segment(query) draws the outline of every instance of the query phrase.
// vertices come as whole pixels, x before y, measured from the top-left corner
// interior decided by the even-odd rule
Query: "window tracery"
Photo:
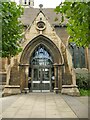
[[[76,46],[76,44],[72,42],[73,43],[69,43],[69,48],[72,56],[72,60],[74,68],[85,68],[86,67],[85,62],[85,48],[84,47],[80,47]]]
[[[31,63],[33,65],[42,65],[46,66],[47,65],[51,65],[53,62],[53,60],[50,54],[46,49],[44,46],[40,45],[34,52],[32,56]]]

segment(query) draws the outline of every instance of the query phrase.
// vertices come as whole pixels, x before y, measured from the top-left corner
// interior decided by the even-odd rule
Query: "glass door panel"
[[[50,72],[50,68],[35,68],[33,69],[33,73],[32,86],[32,91],[35,92],[50,92],[51,81]]]
[[[38,70],[39,69],[36,68],[32,69],[32,77],[33,75],[32,82],[32,91],[35,92],[40,92],[40,82],[39,77]]]
[[[48,68],[43,68],[42,71],[42,85],[43,87],[42,92],[50,92],[50,83],[51,85],[50,80],[50,69]]]
[[[37,70],[35,67],[33,75],[34,73],[33,77],[34,75],[33,80],[34,81],[38,81],[38,68]]]

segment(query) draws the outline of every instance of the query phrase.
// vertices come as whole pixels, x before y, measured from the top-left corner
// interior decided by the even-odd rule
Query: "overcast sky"
[[[35,8],[39,7],[39,4],[43,4],[43,7],[46,8],[54,8],[59,5],[62,1],[65,1],[63,0],[34,0],[34,6]],[[18,0],[14,0],[18,3],[20,1]]]

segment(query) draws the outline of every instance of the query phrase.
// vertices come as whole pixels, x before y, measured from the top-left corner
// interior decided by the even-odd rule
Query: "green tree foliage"
[[[60,4],[60,5],[56,7],[55,11],[58,13],[62,13],[62,21],[60,22],[63,22],[65,17],[68,18],[67,29],[67,31],[70,36],[70,41],[74,42],[79,46],[88,46],[90,43],[90,2],[66,2],[66,1]]]
[[[2,13],[0,13],[0,17],[2,17],[2,49],[0,46],[0,56],[4,57],[8,57],[17,55],[21,50],[21,48],[20,43],[19,43],[22,38],[23,26],[20,21],[19,19],[20,17],[23,13],[23,8],[19,5],[18,5],[14,2],[2,2],[1,4],[0,2],[0,7],[2,11]],[[1,45],[1,41],[0,39],[0,43]]]

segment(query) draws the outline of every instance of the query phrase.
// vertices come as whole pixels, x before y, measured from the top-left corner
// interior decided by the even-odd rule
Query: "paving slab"
[[[77,118],[82,117],[80,114],[87,112],[86,109],[87,111],[85,104],[81,101],[83,100],[78,100],[78,99],[74,97],[66,96],[60,94],[50,93],[29,93],[27,94],[22,94],[16,97],[15,96],[3,98],[2,99],[4,109],[2,113],[2,117],[5,118]],[[83,114],[83,118],[84,117],[86,117],[86,114]],[[77,115],[77,113],[76,111],[79,111]],[[11,102],[11,104],[9,103],[7,102]],[[78,110],[78,106],[80,107]],[[6,106],[6,107],[4,106],[5,104]]]
[[[2,113],[3,112],[9,107],[18,99],[22,96],[20,95],[14,95],[12,96],[2,97],[0,100],[2,100],[2,107],[1,105],[2,109]]]
[[[70,107],[74,113],[75,113],[78,118],[88,118],[88,96],[87,98],[85,97],[77,97],[67,96],[63,95],[62,97]],[[84,98],[86,99],[83,99]]]

